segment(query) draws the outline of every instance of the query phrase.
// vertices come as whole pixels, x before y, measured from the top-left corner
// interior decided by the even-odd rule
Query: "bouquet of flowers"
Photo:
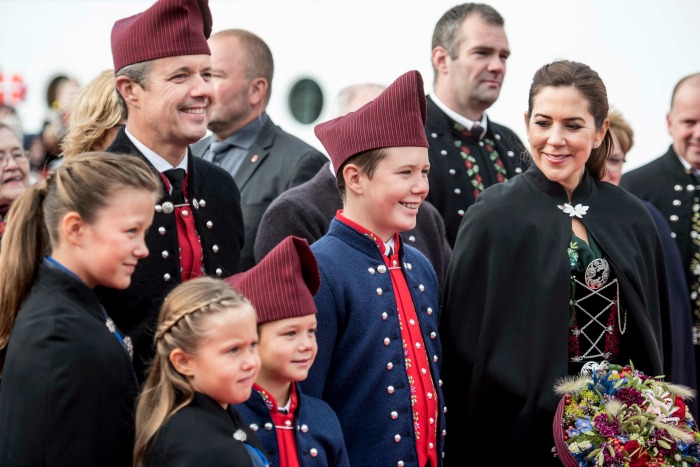
[[[629,364],[625,366],[606,364],[588,373],[559,380],[555,386],[555,391],[561,398],[553,423],[556,454],[565,467],[590,467],[595,466],[614,467],[660,467],[664,466],[683,467],[700,466],[700,433],[693,418],[683,401],[695,396],[693,389],[663,381],[661,377],[651,378]]]

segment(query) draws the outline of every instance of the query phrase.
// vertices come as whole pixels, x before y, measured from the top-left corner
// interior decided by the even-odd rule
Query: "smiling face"
[[[130,285],[131,277],[139,260],[148,256],[148,250],[145,243],[145,234],[153,219],[155,198],[153,194],[145,190],[129,188],[123,188],[113,192],[108,205],[100,211],[94,222],[90,223],[81,220],[81,229],[76,243],[79,251],[68,259],[60,261],[76,274],[91,288],[100,285],[117,289],[125,289]]]
[[[29,163],[21,144],[17,139],[14,133],[8,127],[0,127],[0,154],[4,155],[5,162],[0,167],[0,206],[9,205],[17,199],[25,190],[29,184]]]
[[[427,148],[419,147],[392,147],[381,149],[385,155],[378,163],[371,178],[367,174],[352,163],[346,165],[343,172],[346,182],[346,201],[344,207],[344,215],[377,235],[386,243],[395,233],[406,231],[414,228],[419,207],[428,194],[429,188],[427,175],[430,167]]]
[[[258,337],[255,311],[250,305],[246,304],[228,308],[220,312],[208,315],[205,319],[208,330],[200,342],[195,355],[184,354],[182,364],[194,390],[207,395],[221,404],[224,408],[229,404],[242,403],[249,398],[260,367],[260,358],[257,347]]]
[[[668,132],[673,139],[673,147],[676,153],[690,164],[694,169],[700,169],[700,76],[689,79],[679,87],[673,100],[673,106],[667,117]]]
[[[131,94],[124,98],[130,104],[127,129],[141,141],[160,155],[167,158],[171,154],[178,154],[181,159],[187,146],[197,141],[206,135],[208,120],[211,112],[210,105],[214,97],[210,57],[206,55],[189,55],[155,59],[145,83],[145,89],[134,83],[130,88]],[[128,78],[117,77],[118,86]]]
[[[564,187],[570,197],[582,178],[586,163],[594,146],[600,144],[607,130],[607,119],[601,129],[596,129],[593,115],[590,111],[588,102],[576,88],[570,86],[556,87],[543,87],[534,98],[530,120],[525,113],[525,122],[533,161],[549,180],[557,182]]]
[[[262,367],[256,383],[275,394],[279,387],[287,387],[289,382],[296,382],[305,380],[317,353],[318,347],[316,339],[317,320],[315,314],[304,316],[284,319],[268,322],[260,325],[260,337],[259,352],[262,363]],[[283,404],[287,401],[277,401]]]

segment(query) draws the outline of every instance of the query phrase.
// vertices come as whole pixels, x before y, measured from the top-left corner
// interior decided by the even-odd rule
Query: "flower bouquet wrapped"
[[[556,454],[565,467],[603,466],[608,467],[660,467],[664,466],[683,467],[700,466],[700,433],[693,418],[683,401],[696,396],[691,388],[662,381],[662,377],[649,377],[631,365],[625,366],[606,364],[586,374],[568,377],[557,382],[555,392],[561,397],[553,423]]]

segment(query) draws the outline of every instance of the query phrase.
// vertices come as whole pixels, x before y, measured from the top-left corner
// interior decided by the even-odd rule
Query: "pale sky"
[[[543,64],[562,58],[585,62],[599,73],[607,86],[610,104],[622,112],[635,130],[635,144],[628,156],[627,171],[664,153],[671,142],[664,122],[674,84],[683,76],[700,70],[700,0],[496,0],[489,3],[503,15],[511,51],[501,97],[487,113],[492,120],[509,126],[525,140],[523,117],[532,74]],[[433,27],[441,15],[457,2],[429,0],[210,0],[215,31],[232,27],[247,29],[261,36],[272,49],[276,68],[269,114],[277,124],[323,150],[313,133],[313,125],[330,118],[334,94],[348,84],[366,81],[388,84],[405,72],[415,68],[423,74],[427,92],[431,91],[430,43]],[[28,132],[38,131],[45,109],[45,92],[49,79],[58,72],[73,75],[84,84],[102,70],[112,67],[110,33],[114,21],[148,9],[153,0],[0,0],[0,72],[21,74],[28,87],[27,99],[18,106]],[[305,76],[319,81],[327,101],[320,118],[312,125],[296,124],[287,108],[287,93],[294,82]]]

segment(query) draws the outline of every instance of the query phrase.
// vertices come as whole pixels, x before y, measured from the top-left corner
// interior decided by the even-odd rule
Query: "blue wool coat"
[[[396,303],[390,275],[373,240],[334,218],[327,234],[311,245],[321,273],[321,285],[314,299],[317,306],[318,332],[318,354],[307,379],[299,384],[306,393],[323,399],[334,409],[341,423],[351,464],[378,467],[418,467],[410,393]],[[412,246],[401,244],[400,261],[415,307],[429,360],[431,373],[438,397],[439,414],[438,427],[438,460],[442,458],[445,425],[440,373],[442,354],[438,333],[438,284],[435,271],[425,256]]]
[[[350,465],[341,427],[338,418],[328,404],[321,400],[304,394],[297,388],[298,404],[295,419],[296,428],[295,433],[298,457],[301,467],[349,467]],[[253,389],[250,399],[244,403],[235,405],[235,409],[243,418],[250,428],[262,442],[268,454],[269,459],[273,467],[280,467],[280,458],[276,432],[269,410],[259,392]]]

